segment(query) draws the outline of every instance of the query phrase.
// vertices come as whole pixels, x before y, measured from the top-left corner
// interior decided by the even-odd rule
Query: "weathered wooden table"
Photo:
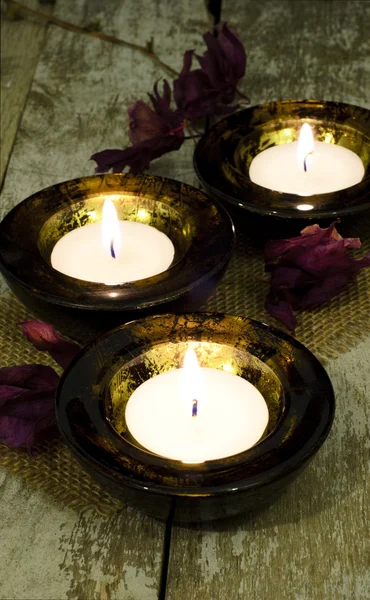
[[[364,336],[356,345],[326,365],[337,395],[337,415],[330,438],[310,466],[282,498],[260,516],[207,525],[172,527],[169,556],[165,552],[165,525],[126,507],[110,519],[61,507],[51,496],[26,486],[22,479],[1,470],[0,597],[9,600],[109,600],[150,600],[160,597],[169,600],[221,599],[278,600],[363,600],[370,597],[368,460],[369,456],[370,336]],[[126,106],[149,91],[156,80],[166,74],[156,63],[132,50],[57,27],[29,16],[22,20],[2,19],[1,128],[2,215],[28,195],[56,182],[93,173],[89,155],[106,147],[125,147],[128,143]],[[237,25],[248,53],[248,66],[243,88],[254,104],[282,98],[316,98],[343,101],[370,108],[370,1],[364,0],[223,0],[221,18]],[[39,5],[37,0],[23,0],[29,6],[84,27],[98,18],[103,31],[144,45],[153,36],[155,49],[175,70],[180,68],[185,49],[202,50],[201,34],[214,25],[211,16],[199,0],[57,0],[54,6]],[[179,151],[158,160],[150,171],[194,184],[191,141]]]

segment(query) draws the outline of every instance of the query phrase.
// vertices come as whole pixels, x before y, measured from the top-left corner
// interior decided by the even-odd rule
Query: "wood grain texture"
[[[1,58],[0,69],[1,73],[0,84],[1,89],[0,104],[0,189],[2,183],[18,127],[42,47],[46,27],[45,23],[41,23],[28,19],[13,20],[6,16],[5,6],[2,5],[1,18]],[[38,0],[26,0],[25,4],[29,7],[34,9],[38,7]],[[52,7],[45,7],[45,12],[52,13]]]
[[[370,424],[369,400],[370,396],[370,337],[351,351],[330,362],[327,367],[336,393],[337,411],[334,426],[327,442],[302,475],[273,506],[264,512],[224,523],[190,527],[173,527],[167,600],[245,600],[369,600],[370,593],[368,522],[370,517],[368,469]],[[370,40],[368,34],[370,22],[370,5],[369,1],[315,0],[223,0],[223,19],[236,25],[248,52],[249,65],[242,90],[250,95],[253,104],[280,99],[312,97],[347,102],[369,107],[370,91]]]
[[[2,194],[2,214],[31,193],[57,182],[93,173],[94,164],[88,160],[91,154],[107,147],[124,147],[128,146],[126,106],[140,97],[145,99],[155,81],[165,74],[150,60],[126,48],[63,30],[50,24],[9,164]],[[91,514],[64,509],[54,503],[52,496],[29,490],[22,481],[8,473],[2,472],[1,502],[0,597],[9,600],[154,600],[158,595],[162,559],[164,526],[132,509],[126,508],[110,519]],[[202,45],[201,35],[208,28],[209,20],[204,4],[194,0],[173,0],[169,2],[138,0],[57,0],[54,11],[56,16],[84,26],[98,18],[104,31],[143,44],[153,36],[155,49],[174,68],[180,69],[184,50]],[[192,148],[190,143],[172,157],[167,157],[154,167],[159,174],[195,181],[191,162]]]

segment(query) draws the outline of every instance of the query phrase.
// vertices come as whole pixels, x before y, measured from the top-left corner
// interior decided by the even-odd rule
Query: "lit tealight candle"
[[[146,381],[137,388],[128,401],[125,414],[127,426],[133,437],[146,449],[158,455],[188,463],[196,463],[223,458],[237,454],[250,448],[258,442],[266,428],[269,417],[267,405],[262,395],[252,384],[237,375],[221,370],[199,366],[193,349],[189,348],[186,353],[183,368],[163,373]]]
[[[275,191],[303,196],[333,192],[355,185],[363,179],[365,171],[364,166],[359,156],[350,150],[341,146],[329,143],[314,141],[310,126],[306,122],[301,130],[298,142],[278,145],[267,149],[260,153],[252,160],[249,171],[250,179],[255,183],[261,186]],[[296,208],[304,211],[314,207],[308,204],[302,204]]]
[[[86,281],[110,284],[120,284],[150,277],[167,270],[174,258],[174,247],[171,241],[165,234],[150,226],[136,222],[118,220],[114,204],[111,200],[107,199],[104,204],[102,221],[86,225],[69,232],[56,243],[51,255],[51,263],[53,268],[67,275]]]

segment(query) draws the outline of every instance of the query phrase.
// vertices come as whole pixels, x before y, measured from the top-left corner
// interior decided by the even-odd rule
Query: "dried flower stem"
[[[99,31],[91,31],[87,28],[78,26],[66,21],[59,19],[55,17],[30,8],[14,0],[6,0],[8,5],[12,5],[21,11],[32,15],[37,18],[71,31],[81,33],[115,44],[124,46],[138,51],[152,59],[152,60],[165,69],[173,76],[177,77],[180,74],[160,59],[158,55],[153,51],[150,48],[133,43]]]

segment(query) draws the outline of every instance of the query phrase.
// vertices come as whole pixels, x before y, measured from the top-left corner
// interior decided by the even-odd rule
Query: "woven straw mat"
[[[109,516],[121,508],[121,503],[110,495],[84,471],[60,439],[42,443],[37,447],[32,457],[23,449],[10,449],[0,444],[0,466],[16,474],[38,489],[46,492],[62,504],[77,510],[92,508],[105,516]],[[356,281],[352,282],[339,296],[322,306],[299,314],[296,337],[324,362],[347,350],[370,331],[370,269],[363,269]],[[261,250],[256,250],[254,243],[243,234],[239,232],[235,250],[223,279],[219,284],[215,293],[203,308],[212,311],[247,316],[280,327],[264,310],[264,302],[268,287]],[[18,323],[32,317],[10,291],[0,297],[0,320],[1,366],[39,362],[55,367],[55,362],[45,353],[39,352],[23,337]],[[341,226],[339,229],[343,235],[360,235],[363,244],[360,255],[370,251],[370,218],[362,216],[354,231],[343,232]]]

